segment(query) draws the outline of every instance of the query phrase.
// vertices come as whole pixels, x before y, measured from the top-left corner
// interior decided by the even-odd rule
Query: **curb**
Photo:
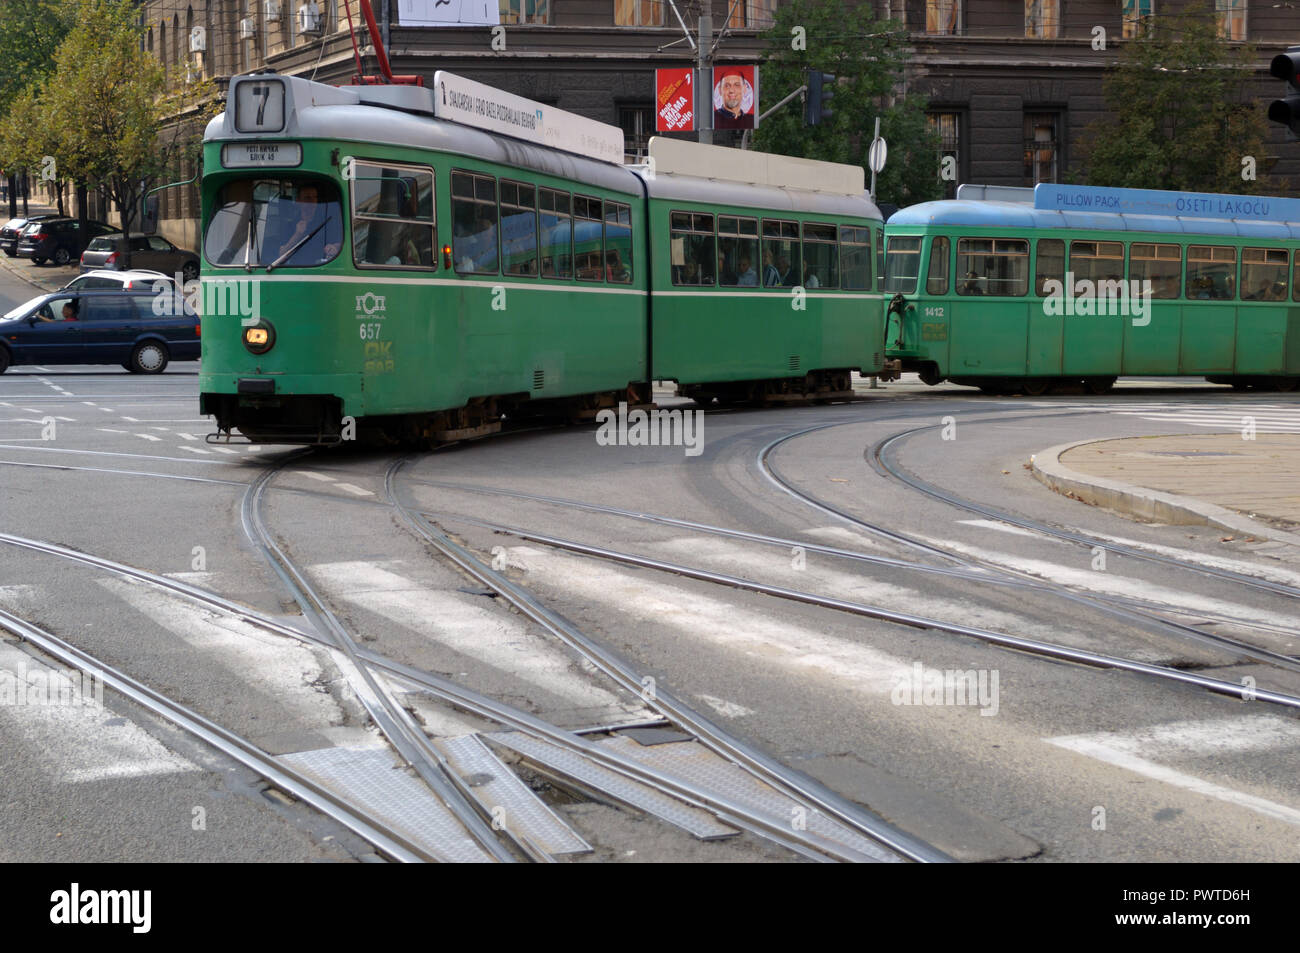
[[[25,274],[9,261],[4,254],[0,252],[0,267],[2,267],[13,276],[35,288],[42,293],[50,293],[58,290],[68,282],[62,281],[51,287],[41,283]]]
[[[1267,539],[1300,547],[1300,534],[1279,530],[1223,507],[1192,497],[1159,491],[1115,480],[1083,475],[1064,466],[1059,459],[1062,454],[1077,447],[1110,441],[1116,438],[1085,440],[1054,446],[1031,457],[1030,466],[1033,476],[1052,490],[1119,513],[1155,522],[1179,525],[1208,525],[1237,534]]]

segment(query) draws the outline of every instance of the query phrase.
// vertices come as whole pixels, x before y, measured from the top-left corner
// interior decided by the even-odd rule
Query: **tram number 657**
[[[364,323],[359,326],[359,336],[361,340],[379,340],[382,326],[380,323]]]

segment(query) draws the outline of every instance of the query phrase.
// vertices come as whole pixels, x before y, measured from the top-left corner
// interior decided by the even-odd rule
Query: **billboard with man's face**
[[[718,129],[756,129],[759,109],[758,70],[755,65],[714,67],[712,93],[714,116],[713,128]]]

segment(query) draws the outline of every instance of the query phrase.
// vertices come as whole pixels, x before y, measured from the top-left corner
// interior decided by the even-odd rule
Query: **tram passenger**
[[[781,276],[774,263],[774,255],[770,248],[766,248],[763,253],[763,266],[764,270],[763,279],[764,286],[769,287],[780,286],[782,283]]]
[[[792,287],[796,284],[796,275],[792,267],[790,258],[787,254],[783,254],[778,257],[777,264],[783,286]]]
[[[758,282],[758,277],[748,256],[742,256],[739,261],[739,266],[740,272],[736,279],[735,284],[742,286],[757,286]]]
[[[805,264],[805,272],[803,280],[803,287],[807,289],[814,289],[820,287],[820,282],[813,268],[810,264]]]
[[[968,295],[982,295],[983,293],[979,283],[979,276],[973,271],[968,271],[961,289],[960,293]]]

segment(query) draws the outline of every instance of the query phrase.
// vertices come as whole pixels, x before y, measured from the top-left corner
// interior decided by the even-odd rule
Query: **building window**
[[[625,143],[625,163],[642,162],[647,158],[649,138],[655,134],[654,110],[652,106],[619,106],[619,124],[623,131]]]
[[[1035,38],[1058,38],[1060,29],[1059,0],[1025,0],[1025,36]]]
[[[664,9],[667,4],[661,0],[614,0],[614,21],[616,26],[664,26]]]
[[[733,29],[740,28],[763,29],[771,27],[773,23],[776,0],[719,0],[727,6],[725,15],[730,14],[725,25]]]
[[[941,35],[956,35],[959,30],[961,15],[961,0],[926,0],[926,33]]]
[[[929,127],[936,132],[940,139],[939,154],[940,176],[945,188],[945,198],[954,199],[961,175],[960,136],[960,114],[955,112],[929,113],[928,118]]]
[[[1025,139],[1024,160],[1026,185],[1032,186],[1042,182],[1057,182],[1060,160],[1060,132],[1061,118],[1058,113],[1026,113],[1024,121]]]
[[[550,24],[550,0],[499,0],[499,8],[500,20],[501,24]]]
[[[1219,35],[1223,38],[1235,41],[1244,41],[1246,37],[1246,12],[1247,0],[1215,0],[1219,24]]]
[[[1123,38],[1134,38],[1140,36],[1150,27],[1154,0],[1122,0],[1122,21],[1123,27],[1122,34]]]

